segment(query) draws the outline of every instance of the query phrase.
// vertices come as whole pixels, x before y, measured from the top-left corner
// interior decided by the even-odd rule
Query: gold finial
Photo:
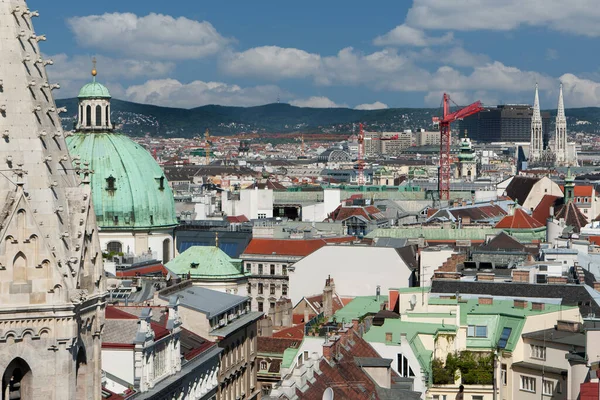
[[[95,57],[93,57],[92,60],[93,65],[93,69],[92,69],[91,73],[93,77],[96,77],[97,73],[97,71],[96,67],[97,61]]]
[[[215,247],[219,248],[219,232],[215,232]]]

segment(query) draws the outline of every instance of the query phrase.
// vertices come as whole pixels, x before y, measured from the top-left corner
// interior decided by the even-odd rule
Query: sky
[[[600,52],[596,51],[600,33],[600,8],[595,0],[382,0],[367,1],[330,0],[291,2],[278,0],[242,1],[114,0],[92,1],[70,0],[28,0],[28,7],[41,13],[34,21],[37,34],[46,34],[47,41],[41,43],[42,52],[55,63],[47,68],[50,78],[61,85],[58,97],[74,97],[82,85],[89,81],[93,57],[97,58],[98,80],[107,86],[114,98],[163,106],[191,108],[209,104],[252,106],[280,101],[303,107],[345,107],[363,109],[406,107],[439,107],[443,92],[449,93],[456,104],[463,105],[479,100],[488,105],[533,102],[535,84],[539,84],[541,108],[556,108],[559,85],[563,84],[565,107],[600,106]]]

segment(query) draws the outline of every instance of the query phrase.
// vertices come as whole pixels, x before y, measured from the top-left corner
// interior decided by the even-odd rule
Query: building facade
[[[257,399],[260,393],[257,381],[257,321],[263,317],[263,313],[250,311],[250,303],[247,297],[233,295],[199,287],[192,286],[192,282],[188,280],[156,293],[154,303],[160,305],[168,305],[175,297],[180,299],[179,313],[183,327],[203,337],[216,342],[223,351],[220,360],[218,378],[217,400],[246,399]]]
[[[32,19],[37,13],[29,10],[24,0],[2,0],[0,4],[0,108],[0,131],[3,137],[0,152],[3,173],[0,179],[0,196],[2,200],[0,256],[0,364],[2,399],[101,399],[101,339],[104,322],[105,294],[105,279],[90,186],[80,182],[67,149],[58,110],[51,91],[58,86],[50,84],[45,67],[50,62],[44,59],[37,43],[45,37],[37,36],[33,28]]]

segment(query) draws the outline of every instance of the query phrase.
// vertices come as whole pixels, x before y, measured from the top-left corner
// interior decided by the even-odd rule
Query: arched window
[[[83,107],[84,106],[80,105],[79,110],[79,123],[82,124],[83,122]]]
[[[91,127],[92,117],[92,110],[91,105],[88,105],[86,108],[86,125],[87,127]]]
[[[170,249],[171,245],[170,243],[170,239],[165,239],[163,242],[163,263],[166,263],[170,261]]]
[[[78,352],[76,362],[76,399],[79,400],[79,399],[83,400],[88,398],[87,393],[87,360],[84,347],[81,347]]]
[[[107,252],[110,253],[116,253],[114,254],[122,253],[122,243],[117,241],[112,241],[107,244]]]
[[[32,398],[34,395],[33,391],[32,374],[30,367],[22,358],[16,358],[7,367],[2,376],[2,399],[15,399],[19,400]]]
[[[110,124],[110,114],[109,105],[107,105],[105,110],[105,114],[106,126],[108,127]]]
[[[95,117],[95,125],[98,126],[102,126],[102,107],[99,105],[96,106]]]

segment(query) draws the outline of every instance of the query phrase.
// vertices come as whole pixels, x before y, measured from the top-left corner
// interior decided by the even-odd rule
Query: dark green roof
[[[192,246],[176,257],[165,265],[168,270],[180,276],[185,276],[189,273],[192,279],[213,280],[223,280],[244,278],[246,276],[242,271],[241,260],[231,258],[219,248],[215,246]]]
[[[107,87],[99,83],[94,80],[94,81],[83,86],[80,90],[78,97],[79,99],[92,98],[112,98]]]

